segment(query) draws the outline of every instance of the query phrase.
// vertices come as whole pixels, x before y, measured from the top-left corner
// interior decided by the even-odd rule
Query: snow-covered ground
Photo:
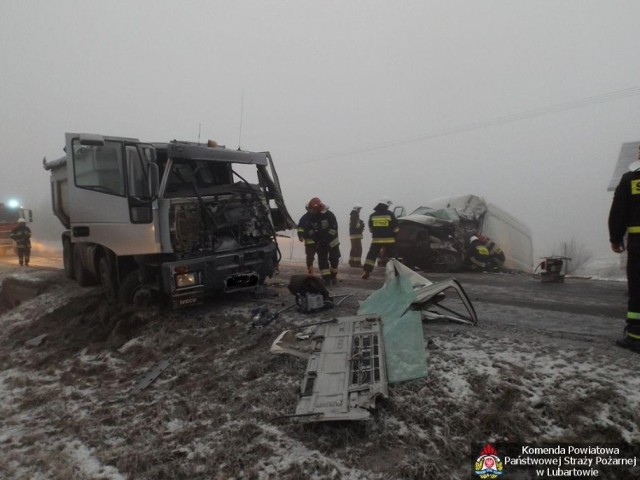
[[[196,309],[175,312],[153,309],[137,312],[106,303],[98,288],[81,289],[54,270],[20,269],[9,260],[0,267],[0,282],[12,276],[27,284],[32,278],[44,279],[49,285],[39,296],[1,313],[0,327],[0,479],[148,479],[171,478],[208,479],[381,479],[470,478],[473,461],[478,455],[471,445],[489,442],[640,443],[640,379],[637,374],[638,355],[612,346],[624,324],[622,318],[597,311],[576,313],[567,309],[492,302],[483,292],[509,295],[509,289],[491,283],[506,276],[483,275],[465,284],[480,319],[477,327],[441,322],[423,324],[428,349],[426,378],[391,387],[389,398],[379,401],[370,422],[301,424],[283,418],[294,412],[305,364],[302,359],[268,353],[272,342],[282,330],[329,318],[354,314],[362,300],[382,284],[382,275],[377,270],[369,282],[360,281],[357,269],[344,269],[335,292],[355,295],[338,309],[307,316],[291,309],[266,328],[248,330],[252,309],[261,304],[274,311],[292,301],[286,287],[288,276],[304,269],[298,262],[284,263],[280,276],[268,282],[275,295],[256,298],[249,295],[222,298]],[[604,278],[602,295],[625,304],[624,289],[624,272],[609,257],[593,260],[575,272],[577,282],[592,282],[583,277]],[[170,364],[148,388],[134,394],[133,386],[163,359]],[[46,334],[42,343],[31,347],[27,342]],[[550,287],[557,297],[566,286]],[[529,284],[520,277],[513,277],[526,288]]]

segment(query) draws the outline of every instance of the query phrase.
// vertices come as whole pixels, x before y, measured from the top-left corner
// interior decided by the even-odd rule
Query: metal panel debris
[[[314,348],[309,358],[305,375],[301,387],[300,397],[294,417],[302,421],[361,420],[371,417],[368,409],[374,408],[377,396],[387,397],[387,384],[385,359],[380,316],[373,315],[358,315],[358,316],[339,318],[334,322],[321,324],[316,327],[312,340]]]
[[[153,366],[131,389],[130,393],[134,394],[146,388],[154,382],[159,376],[170,364],[170,362],[166,360],[162,360]]]
[[[388,396],[388,384],[426,377],[426,347],[421,320],[445,319],[473,325],[477,324],[477,315],[462,286],[454,279],[434,283],[414,272],[395,259],[390,259],[386,267],[386,278],[383,287],[375,291],[362,303],[357,316],[337,318],[317,324],[310,342],[300,342],[301,336],[285,330],[272,344],[271,353],[286,353],[308,359],[306,371],[301,386],[300,395],[295,414],[288,416],[306,422],[341,420],[368,420],[378,397]],[[458,304],[466,308],[466,314],[443,305],[448,289],[458,294]]]

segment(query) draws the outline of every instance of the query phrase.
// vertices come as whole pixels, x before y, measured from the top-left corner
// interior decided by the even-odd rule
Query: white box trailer
[[[276,272],[281,257],[276,240],[276,231],[295,228],[295,224],[287,212],[271,156],[268,152],[252,152],[228,149],[210,141],[207,145],[176,141],[161,143],[142,142],[135,138],[72,133],[66,133],[65,156],[52,161],[44,160],[44,168],[51,172],[52,210],[67,230],[62,235],[65,274],[82,285],[101,283],[109,296],[126,303],[143,304],[160,295],[169,296],[174,307],[198,304],[206,295],[216,291],[228,292],[255,288]]]

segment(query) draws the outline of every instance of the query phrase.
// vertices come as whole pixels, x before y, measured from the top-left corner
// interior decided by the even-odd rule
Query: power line
[[[508,115],[502,116],[487,120],[474,122],[466,124],[416,136],[403,138],[390,141],[332,153],[316,157],[306,161],[297,162],[296,165],[312,163],[393,147],[466,132],[524,120],[550,114],[597,104],[607,103],[621,99],[640,95],[640,86],[630,88],[579,99]]]

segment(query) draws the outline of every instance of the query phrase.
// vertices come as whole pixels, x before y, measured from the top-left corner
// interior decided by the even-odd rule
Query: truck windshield
[[[174,159],[168,176],[166,188],[166,196],[172,196],[188,194],[194,194],[194,185],[201,194],[205,194],[218,192],[220,186],[227,186],[233,184],[231,168],[231,164],[226,162],[217,162],[183,159]]]
[[[4,207],[0,207],[0,222],[5,223],[16,223],[19,218],[19,209],[13,209]]]

